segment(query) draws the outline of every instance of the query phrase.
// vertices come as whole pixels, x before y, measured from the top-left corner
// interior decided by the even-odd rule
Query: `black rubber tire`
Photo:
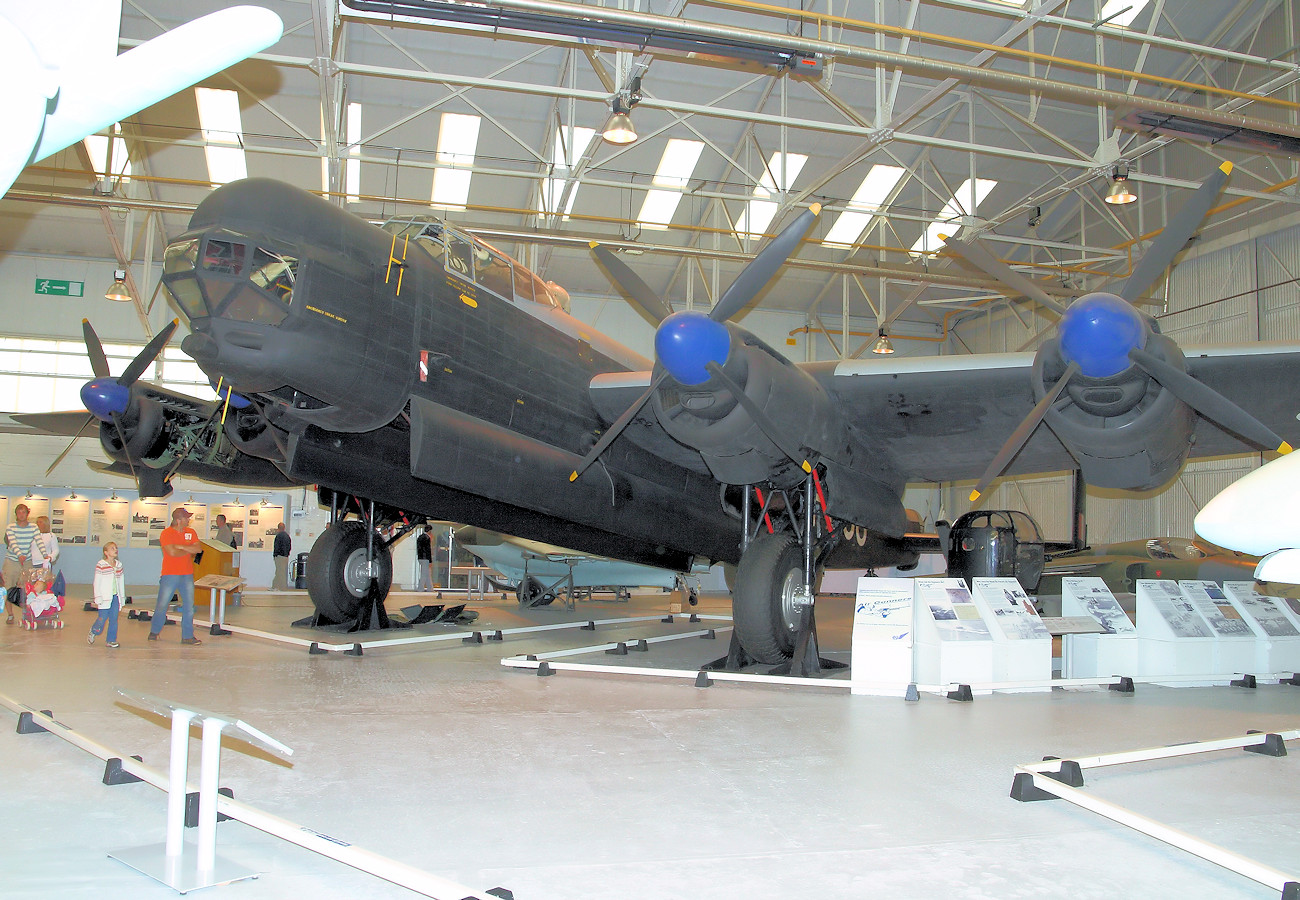
[[[795,537],[787,532],[768,533],[764,531],[755,537],[745,552],[737,568],[735,587],[733,594],[733,621],[736,635],[742,648],[756,661],[765,664],[779,664],[790,659],[793,653],[798,617],[791,601],[793,589],[803,585],[803,564],[801,548]]]
[[[359,576],[359,569],[364,565],[367,541],[367,529],[364,523],[356,520],[347,520],[328,527],[315,542],[308,560],[306,578],[308,592],[318,613],[336,622],[342,622],[356,617],[369,585]],[[386,597],[391,587],[393,570],[391,554],[387,548],[377,548],[378,580],[382,598]]]

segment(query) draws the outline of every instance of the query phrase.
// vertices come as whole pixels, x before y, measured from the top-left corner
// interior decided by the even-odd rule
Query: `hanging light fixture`
[[[126,273],[125,269],[114,269],[113,282],[104,295],[106,299],[119,302],[133,302],[135,298],[125,281]]]
[[[1138,197],[1134,192],[1128,178],[1128,170],[1123,167],[1116,167],[1112,174],[1111,184],[1104,199],[1107,204],[1114,205],[1126,205],[1137,201]]]
[[[625,145],[637,141],[638,135],[630,117],[631,111],[642,98],[641,87],[641,79],[639,75],[632,78],[626,90],[621,91],[613,97],[611,107],[612,114],[602,134],[603,140],[618,145]]]
[[[621,145],[629,144],[637,140],[638,136],[630,117],[631,108],[620,95],[613,101],[613,112],[602,134],[604,140],[611,143]]]
[[[883,326],[878,332],[878,338],[872,349],[872,353],[880,355],[888,355],[896,352]]]

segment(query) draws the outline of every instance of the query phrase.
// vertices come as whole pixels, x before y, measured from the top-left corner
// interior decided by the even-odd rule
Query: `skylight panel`
[[[903,167],[875,164],[863,180],[844,211],[829,230],[823,242],[828,245],[848,247],[856,243],[869,226],[876,214],[882,210],[886,200],[906,171]]]
[[[596,133],[595,129],[581,127],[557,128],[551,159],[554,174],[543,182],[540,210],[544,215],[557,213],[570,174],[584,154]],[[570,214],[575,203],[578,187],[576,183],[570,191],[563,213],[566,218]]]
[[[1148,4],[1149,0],[1109,0],[1103,5],[1099,19],[1106,24],[1121,27],[1128,27]]]
[[[347,159],[344,166],[344,190],[346,202],[359,202],[361,165],[360,156],[360,147],[362,135],[362,105],[356,101],[347,106],[346,129]]]
[[[956,220],[963,216],[974,214],[978,207],[997,184],[997,180],[981,179],[967,179],[956,191],[911,249],[913,256],[927,251],[932,252],[943,246],[944,241],[939,237],[941,234],[951,236],[961,225]],[[974,196],[972,205],[972,183],[974,187]]]
[[[103,175],[111,181],[117,181],[124,184],[129,182],[132,171],[132,166],[119,122],[112,125],[111,154],[111,161],[109,157],[110,139],[107,135],[89,135],[84,140],[84,145],[95,172]]]
[[[432,204],[451,211],[463,211],[467,202],[472,173],[470,169],[474,161],[481,120],[480,116],[450,113],[443,113],[441,117],[431,199]]]
[[[794,182],[809,157],[801,154],[783,154],[779,151],[773,153],[757,187],[753,190],[753,196],[737,221],[735,228],[736,233],[742,237],[751,239],[762,237],[780,206],[775,200],[767,199],[778,193],[784,193]]]
[[[196,88],[195,93],[210,182],[220,185],[248,177],[242,135],[242,121],[237,92],[229,90]]]
[[[664,230],[670,223],[700,156],[704,145],[702,141],[670,139],[660,161],[651,183],[655,186],[647,193],[637,220],[645,229]]]

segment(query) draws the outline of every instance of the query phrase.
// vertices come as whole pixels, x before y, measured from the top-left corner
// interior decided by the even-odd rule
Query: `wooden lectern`
[[[206,575],[236,576],[240,575],[240,551],[226,544],[202,538],[199,542],[203,545],[202,558],[195,563],[194,572],[196,581]]]

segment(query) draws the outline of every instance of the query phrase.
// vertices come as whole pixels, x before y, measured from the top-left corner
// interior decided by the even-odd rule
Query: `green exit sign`
[[[84,297],[84,282],[55,279],[36,279],[34,293],[38,295]]]

